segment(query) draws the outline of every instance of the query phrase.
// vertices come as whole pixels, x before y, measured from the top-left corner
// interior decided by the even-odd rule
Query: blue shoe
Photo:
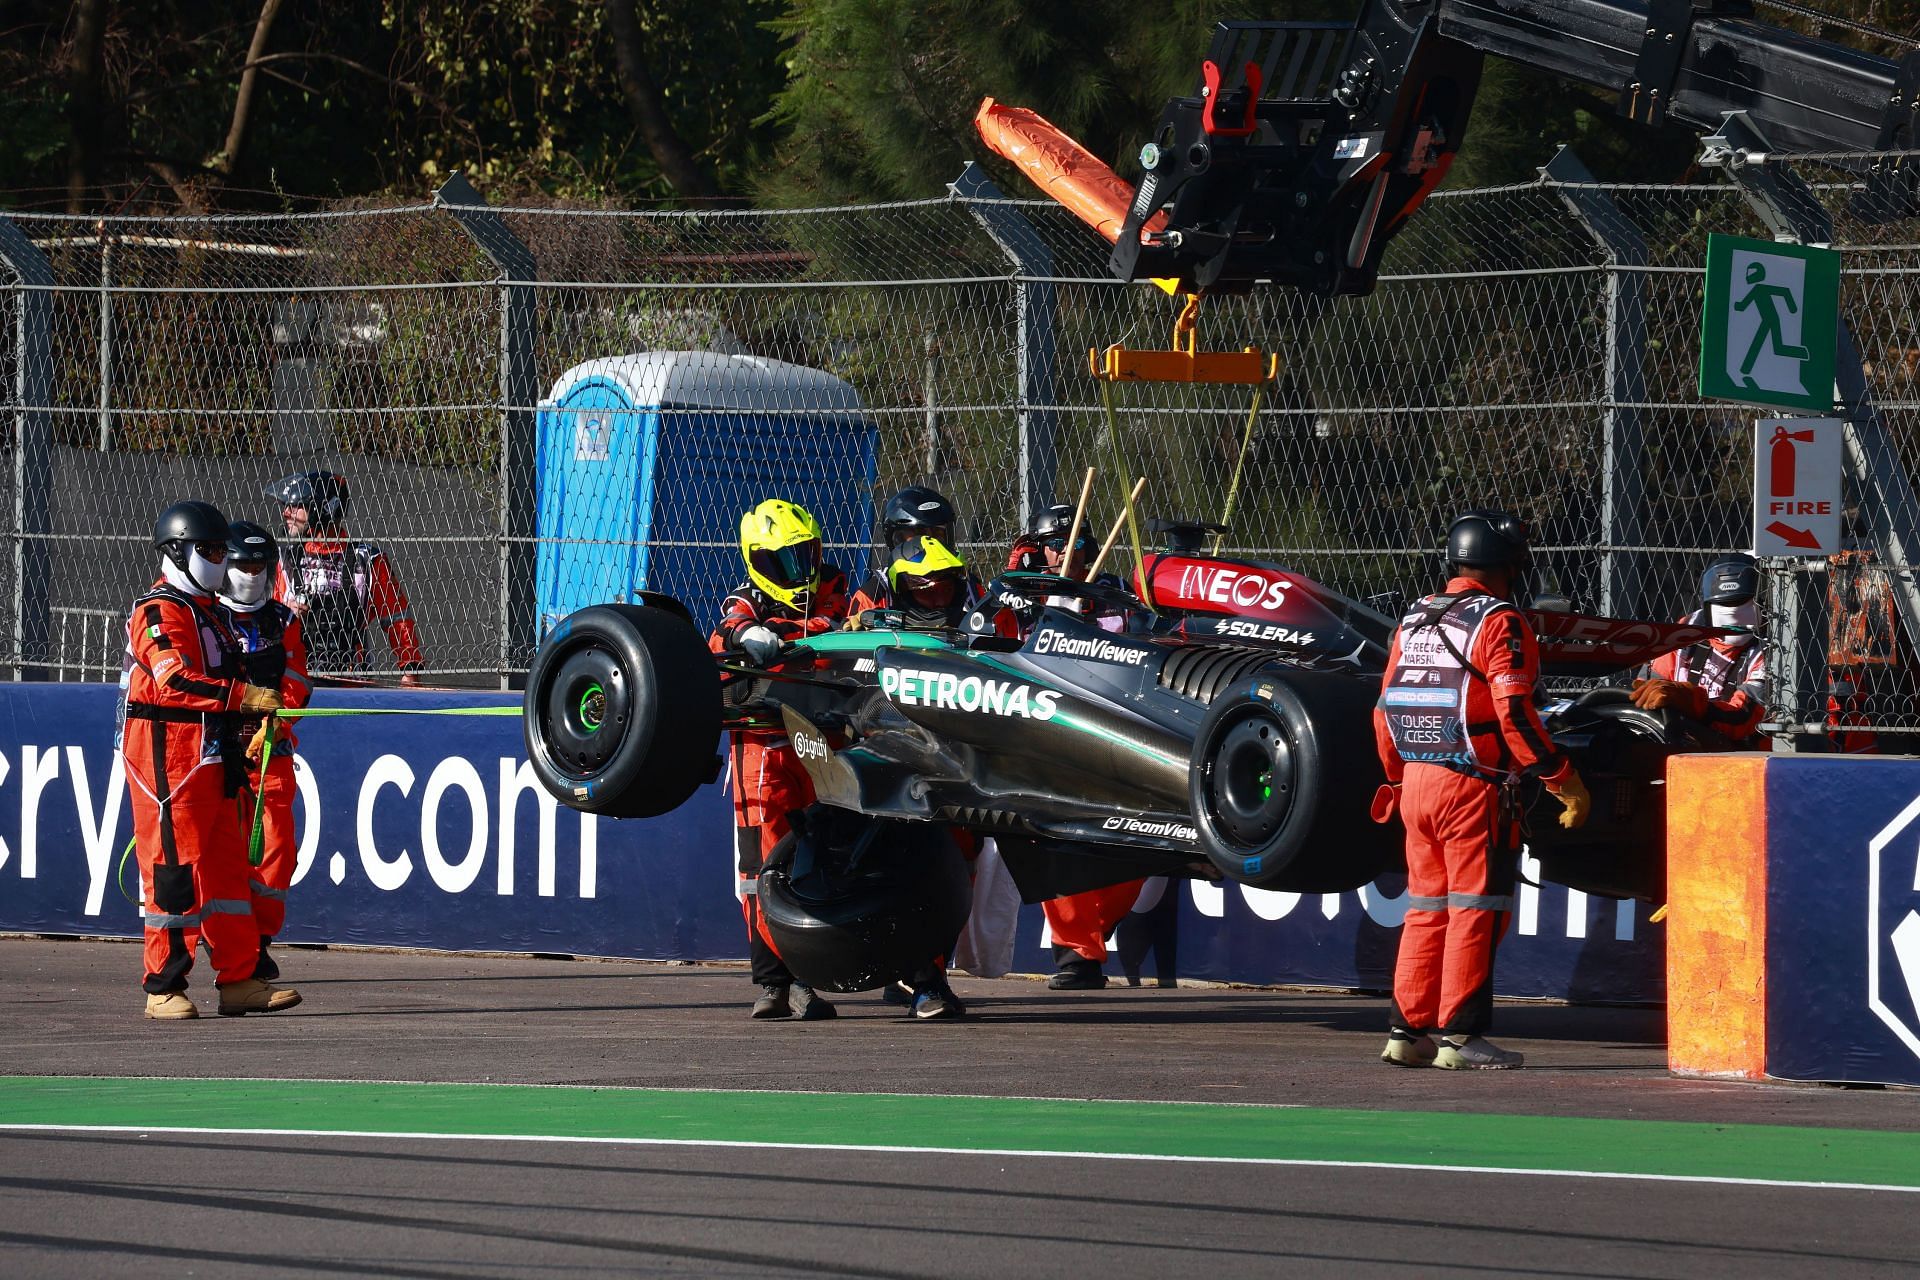
[[[944,982],[939,987],[933,987],[916,992],[912,1005],[911,1016],[918,1020],[927,1020],[945,1018],[956,1018],[964,1015],[965,1006]]]

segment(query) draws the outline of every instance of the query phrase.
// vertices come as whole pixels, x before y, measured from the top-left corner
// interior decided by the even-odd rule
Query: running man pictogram
[[[1759,320],[1740,368],[1740,375],[1749,389],[1760,389],[1752,374],[1753,368],[1764,352],[1779,358],[1803,363],[1811,357],[1808,347],[1787,344],[1784,337],[1783,318],[1778,308],[1783,302],[1789,314],[1798,314],[1798,304],[1793,291],[1783,286],[1766,283],[1766,267],[1761,262],[1751,261],[1746,265],[1745,278],[1750,287],[1734,304],[1735,311],[1744,311],[1751,307],[1755,309]]]

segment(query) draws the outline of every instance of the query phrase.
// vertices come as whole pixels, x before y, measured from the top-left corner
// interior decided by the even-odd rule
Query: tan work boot
[[[150,993],[146,996],[145,1018],[158,1020],[178,1020],[199,1018],[199,1011],[192,1001],[182,990],[156,994]]]
[[[278,1012],[300,1004],[303,997],[291,987],[275,987],[257,978],[250,978],[238,982],[219,985],[220,1001],[217,1011],[224,1016],[240,1016],[250,1012]]]
[[[1416,1035],[1401,1028],[1391,1032],[1387,1043],[1381,1054],[1381,1060],[1390,1065],[1409,1067],[1426,1067],[1434,1065],[1439,1048],[1431,1036],[1424,1034]]]

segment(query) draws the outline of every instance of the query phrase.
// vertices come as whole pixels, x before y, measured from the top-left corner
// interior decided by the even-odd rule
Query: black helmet
[[[230,525],[227,536],[227,563],[234,565],[256,565],[272,563],[277,557],[277,543],[273,535],[260,525],[245,521],[236,521]]]
[[[1056,504],[1038,509],[1029,520],[1026,531],[1028,537],[1043,538],[1050,535],[1065,534],[1072,527],[1075,508],[1065,504]]]
[[[1528,566],[1531,559],[1529,544],[1532,530],[1524,520],[1509,512],[1483,509],[1466,512],[1457,517],[1448,528],[1447,561],[1450,566],[1502,568],[1518,571]]]
[[[344,478],[334,473],[317,470],[288,476],[264,488],[266,495],[284,506],[306,507],[311,524],[318,528],[333,528],[344,524],[348,507],[348,485]]]
[[[155,525],[153,545],[189,580],[209,595],[218,588],[218,583],[209,584],[194,576],[191,554],[197,544],[212,543],[221,545],[223,549],[228,537],[228,522],[223,514],[211,504],[200,501],[186,501],[174,504],[161,513]]]
[[[153,543],[155,548],[172,553],[173,546],[190,547],[193,543],[211,542],[226,543],[230,523],[214,505],[201,501],[184,501],[173,505],[163,511],[156,522]]]
[[[1759,582],[1756,561],[1749,555],[1734,555],[1716,561],[1706,568],[1700,581],[1700,601],[1703,606],[1741,604],[1753,600],[1757,594]]]
[[[952,529],[956,521],[956,512],[946,497],[930,487],[917,485],[900,490],[888,499],[883,510],[882,527],[888,546],[923,533],[930,534],[943,542],[950,542]]]
[[[1044,548],[1064,555],[1068,550],[1066,543],[1068,533],[1073,523],[1075,508],[1062,504],[1057,504],[1037,510],[1029,521],[1026,532],[1022,540],[1025,545],[1036,549]],[[1085,522],[1075,536],[1074,551],[1083,557],[1090,555],[1096,544]]]

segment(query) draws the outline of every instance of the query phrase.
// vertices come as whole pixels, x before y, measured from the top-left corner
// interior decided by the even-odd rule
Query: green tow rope
[[[1127,480],[1128,471],[1121,436],[1121,428],[1113,391],[1113,381],[1103,380],[1101,384],[1102,400],[1108,428],[1109,443],[1115,466],[1114,476],[1118,485],[1135,557],[1136,579],[1141,600],[1150,610],[1154,609],[1150,582],[1146,578],[1144,552],[1137,512]]]
[[[264,795],[271,760],[278,735],[277,726],[278,715],[268,715],[263,724],[264,735],[248,849],[248,860],[250,865],[256,867],[261,865],[264,855],[263,831]]]
[[[1230,526],[1235,510],[1244,468],[1258,421],[1265,384],[1257,384],[1255,388],[1238,456],[1228,489],[1219,523],[1224,526]],[[1216,556],[1220,553],[1225,533],[1215,535],[1211,553]]]

